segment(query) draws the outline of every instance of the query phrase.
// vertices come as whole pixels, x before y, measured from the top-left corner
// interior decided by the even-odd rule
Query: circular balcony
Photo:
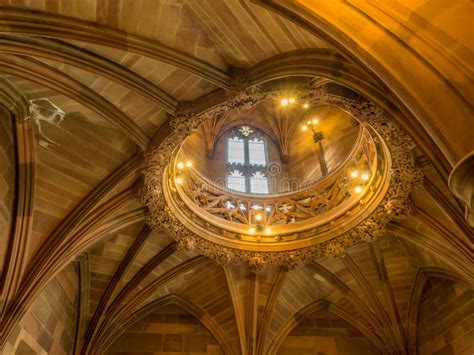
[[[369,126],[361,127],[353,149],[343,162],[327,176],[284,193],[261,195],[248,194],[233,192],[211,181],[196,170],[190,163],[186,164],[186,159],[181,149],[175,154],[164,175],[165,196],[168,203],[175,210],[176,216],[188,229],[206,239],[226,246],[242,248],[246,250],[262,250],[273,251],[295,249],[329,240],[335,235],[348,231],[368,215],[380,201],[388,186],[389,179],[387,172],[390,168],[387,148],[374,130]]]
[[[289,176],[288,187],[282,187],[283,178],[265,194],[234,191],[206,172],[210,171],[203,162],[213,155],[219,135],[211,131],[201,137],[205,146],[186,148],[186,141],[201,129],[220,127],[223,131],[227,124],[242,123],[240,114],[253,115],[251,123],[266,134],[270,132],[257,117],[265,117],[265,111],[255,111],[266,102],[275,104],[282,95],[275,91],[264,92],[256,87],[251,87],[222,103],[198,114],[186,112],[175,118],[172,124],[173,133],[157,147],[152,148],[147,154],[142,172],[144,178],[139,200],[148,207],[148,225],[163,230],[178,242],[179,247],[189,251],[195,249],[222,264],[244,262],[257,271],[267,264],[292,265],[326,256],[339,254],[352,245],[377,238],[391,219],[404,217],[410,209],[409,195],[414,186],[419,183],[422,175],[414,165],[411,140],[390,121],[379,108],[369,101],[359,98],[355,100],[318,90],[301,92],[297,99],[281,99],[282,106],[291,106],[291,102],[300,102],[299,107],[293,109],[291,116],[284,116],[286,108],[273,114],[277,119],[272,124],[288,129],[289,118],[300,125],[308,110],[330,107],[343,113],[354,129],[342,150],[328,150],[334,158],[323,170],[324,161],[319,154],[320,174],[309,179],[291,180],[297,175]],[[291,140],[276,136],[270,138],[274,141],[280,139],[279,158],[283,164],[291,163],[292,156],[287,141],[298,143],[302,138],[293,135]],[[267,164],[258,167],[260,173],[270,175],[273,165]],[[310,144],[320,143],[320,132],[312,129],[314,142],[310,139]],[[340,129],[342,120],[332,127],[334,132]],[[215,171],[226,171],[230,166],[225,164]],[[320,147],[308,155],[315,158],[316,152],[324,150]],[[305,124],[299,132],[308,131]],[[246,127],[245,134],[251,131]]]

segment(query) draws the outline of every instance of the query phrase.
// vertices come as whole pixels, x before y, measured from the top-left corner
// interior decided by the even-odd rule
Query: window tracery
[[[227,141],[227,164],[228,168],[227,181],[227,188],[235,191],[256,194],[269,194],[268,179],[266,175],[267,157],[267,149],[265,140],[260,132],[245,125],[232,131]]]

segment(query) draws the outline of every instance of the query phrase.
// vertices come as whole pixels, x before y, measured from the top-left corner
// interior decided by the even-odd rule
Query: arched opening
[[[108,350],[108,354],[121,354],[123,355],[149,352],[154,353],[181,353],[204,354],[223,354],[223,351],[215,338],[203,324],[197,318],[181,307],[173,303],[162,306],[150,313],[128,328],[111,346]]]
[[[378,350],[361,332],[348,322],[325,310],[319,310],[307,316],[299,322],[297,326],[291,331],[281,345],[277,352],[278,355],[301,354],[315,354],[319,353],[330,354],[358,354],[362,355],[375,354],[379,354]]]

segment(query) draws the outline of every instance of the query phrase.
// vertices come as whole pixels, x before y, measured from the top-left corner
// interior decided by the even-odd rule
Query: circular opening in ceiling
[[[357,143],[360,132],[360,126],[358,122],[342,110],[332,106],[320,106],[312,108],[303,100],[292,97],[261,101],[252,110],[245,112],[234,110],[223,116],[211,118],[185,140],[178,156],[180,162],[192,162],[192,169],[199,178],[210,184],[234,194],[269,195],[292,193],[317,182],[336,171],[346,160]]]

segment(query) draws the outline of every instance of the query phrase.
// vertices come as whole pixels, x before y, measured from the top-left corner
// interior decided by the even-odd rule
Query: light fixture
[[[283,106],[287,106],[289,102],[289,100],[285,98],[286,99],[282,99],[281,101],[281,105]]]
[[[182,169],[184,168],[184,163],[182,162],[178,162],[177,164],[177,168],[181,170]]]
[[[177,185],[182,185],[184,181],[185,180],[181,177],[176,177],[175,182]]]
[[[290,104],[294,104],[296,100],[294,99],[296,98],[291,98],[288,100]]]
[[[256,230],[256,228],[254,227],[250,227],[248,231],[250,235],[251,234],[254,234]]]
[[[265,228],[264,232],[265,230],[265,234],[268,234],[266,235],[271,234],[271,228],[267,227],[268,228]]]
[[[262,219],[262,214],[258,213],[260,214],[256,214],[255,217],[256,221],[261,221]]]
[[[355,192],[359,194],[360,193],[362,192],[362,187],[358,186],[356,186],[354,190]]]
[[[352,174],[350,174],[352,178],[357,178],[359,174],[360,173],[356,170],[355,170],[350,173]]]
[[[268,206],[266,207],[265,208],[266,213],[267,212],[271,212],[271,208],[272,207]]]
[[[188,160],[187,162],[186,160],[186,167],[190,168],[191,166],[192,168],[192,162]]]
[[[313,142],[318,144],[319,152],[318,157],[321,170],[323,176],[328,175],[328,168],[322,141],[324,138],[323,132],[319,126],[318,128],[319,120],[317,117],[315,117],[305,123],[307,125],[302,127],[302,131],[306,131],[311,130],[313,134]]]
[[[305,109],[309,108],[309,104],[307,103],[306,102],[303,106],[304,110]]]
[[[361,179],[365,181],[366,181],[368,180],[370,176],[368,172],[364,172],[361,176]]]

